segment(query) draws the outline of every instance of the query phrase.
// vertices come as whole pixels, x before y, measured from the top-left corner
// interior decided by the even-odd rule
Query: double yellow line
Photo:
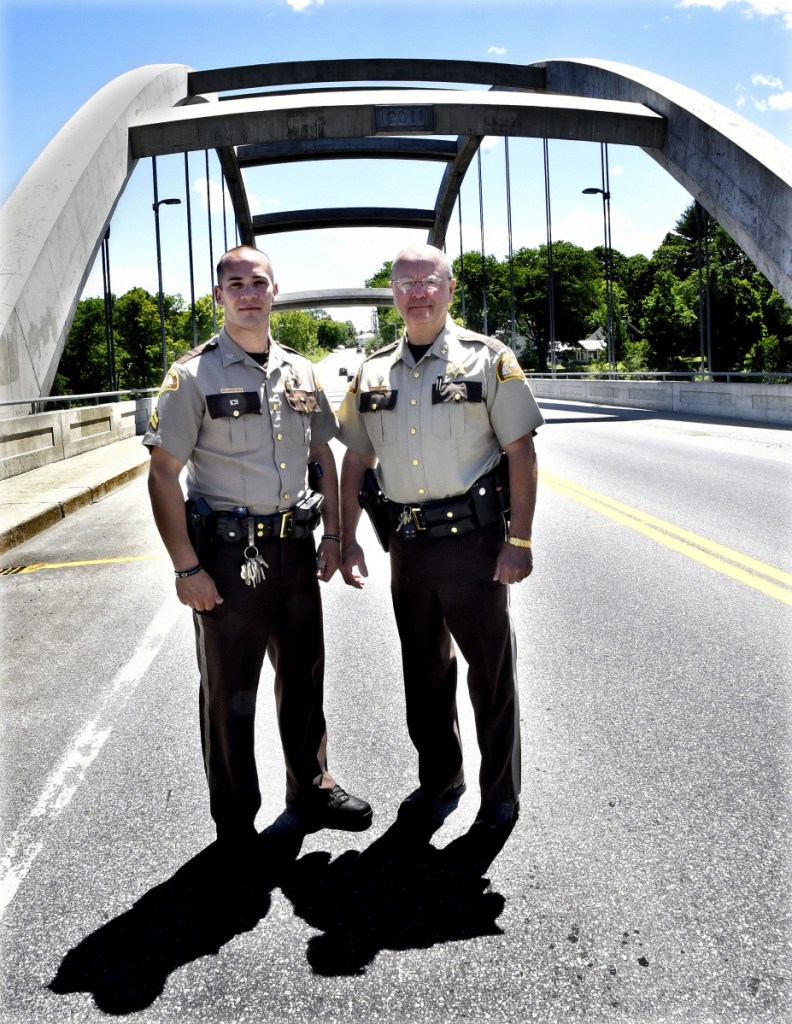
[[[742,553],[724,546],[551,473],[541,471],[540,483],[558,493],[618,522],[671,549],[786,605],[792,605],[792,575]]]

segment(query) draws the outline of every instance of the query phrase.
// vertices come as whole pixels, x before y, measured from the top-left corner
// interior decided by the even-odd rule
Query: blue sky
[[[792,0],[571,0],[244,0],[147,0],[103,2],[0,2],[2,41],[2,157],[0,161],[0,200],[5,198],[58,129],[103,85],[124,72],[149,63],[182,63],[197,69],[281,61],[366,56],[486,60],[525,64],[549,58],[576,57],[616,60],[655,72],[693,89],[741,115],[791,146],[792,142]],[[270,168],[250,177],[248,187],[257,213],[325,205],[434,205],[441,165],[330,162]],[[362,230],[285,233],[266,240],[282,291],[361,284],[405,243],[424,239],[424,232]],[[611,146],[612,242],[620,252],[650,254],[686,207],[690,197],[639,150]],[[600,158],[598,145],[550,141],[553,237],[589,247],[602,240],[602,209],[598,196],[581,196],[581,188],[600,185]],[[115,213],[111,233],[112,284],[117,294],[136,284],[157,290],[150,161],[140,163]],[[511,140],[509,149],[514,246],[545,242],[543,174],[540,140]],[[188,295],[183,156],[159,160],[160,197],[179,196],[183,204],[161,209],[164,290]],[[507,251],[504,143],[493,139],[482,154],[486,251],[503,258]],[[197,294],[210,288],[205,174],[202,154],[190,157]],[[463,238],[465,250],[481,246],[477,179],[472,168],[463,191]],[[211,158],[215,256],[222,248],[218,169]],[[456,214],[447,241],[452,254],[459,249]],[[102,278],[94,272],[85,294],[99,294]],[[366,312],[349,314],[362,327]]]

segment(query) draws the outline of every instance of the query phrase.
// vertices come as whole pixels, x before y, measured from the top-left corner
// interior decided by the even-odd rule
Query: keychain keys
[[[244,554],[245,561],[240,570],[240,575],[245,584],[254,587],[266,579],[264,570],[270,567],[260,554],[254,543],[254,520],[251,516],[248,521],[248,545],[245,549]]]
[[[416,528],[413,519],[411,506],[405,506],[399,515],[399,519],[396,528],[396,532],[403,531],[403,536],[405,540],[413,540],[416,535]]]

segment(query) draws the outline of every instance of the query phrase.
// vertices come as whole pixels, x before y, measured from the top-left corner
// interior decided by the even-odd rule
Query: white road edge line
[[[13,834],[0,861],[0,919],[5,912],[43,847],[50,823],[68,806],[90,766],[97,757],[112,732],[119,712],[130,699],[184,609],[172,594],[160,607],[131,658],[117,674],[105,693],[95,716],[85,723],[46,782],[32,810]]]

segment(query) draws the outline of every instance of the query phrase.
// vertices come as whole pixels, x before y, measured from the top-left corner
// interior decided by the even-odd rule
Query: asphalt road
[[[387,561],[367,531],[370,579],[362,593],[335,579],[324,589],[328,664],[326,680],[331,766],[343,786],[372,800],[376,822],[367,834],[296,833],[283,813],[283,766],[273,720],[269,669],[260,692],[257,745],[264,795],[258,868],[220,871],[207,848],[213,839],[199,754],[196,675],[189,613],[172,599],[172,578],[150,517],[142,479],[6,554],[0,564],[31,570],[3,576],[2,788],[0,900],[3,970],[0,1018],[4,1024],[90,1024],[116,1016],[147,1024],[326,1022],[613,1022],[745,1024],[788,1021],[792,1015],[790,901],[790,646],[792,436],[786,431],[686,421],[627,411],[542,402],[548,422],[537,439],[542,477],[532,578],[511,591],[521,669],[524,792],[520,822],[502,851],[472,851],[465,836],[478,806],[475,743],[467,700],[461,700],[469,790],[428,843],[404,844],[392,828],[399,800],[416,784],[415,763],[405,729],[397,641],[390,614]]]

